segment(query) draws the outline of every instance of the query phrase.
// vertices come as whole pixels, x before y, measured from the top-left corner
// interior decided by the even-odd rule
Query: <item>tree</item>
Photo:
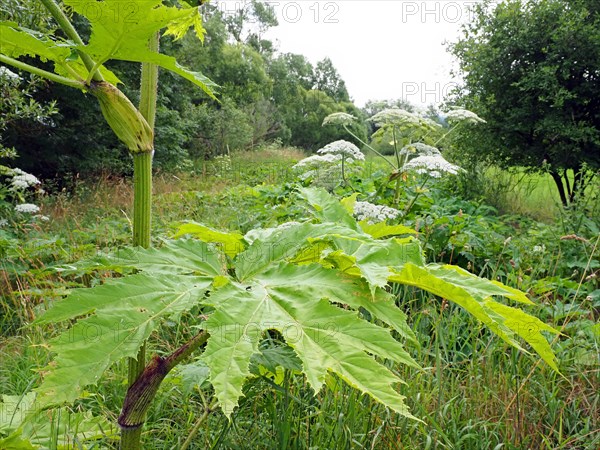
[[[318,62],[315,68],[314,77],[314,89],[322,91],[337,102],[348,102],[350,99],[345,83],[334,66],[330,58],[325,58]]]
[[[600,166],[600,8],[597,0],[544,0],[534,1],[512,0],[492,7],[492,2],[487,1],[475,9],[475,20],[463,27],[463,36],[449,48],[458,59],[464,83],[455,99],[487,120],[487,124],[472,130],[463,142],[465,150],[472,155],[482,154],[503,167],[521,166],[533,171],[548,170],[555,182],[563,205],[569,204],[582,192]]]

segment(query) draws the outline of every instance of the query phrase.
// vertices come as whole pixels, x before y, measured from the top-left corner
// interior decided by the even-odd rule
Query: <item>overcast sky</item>
[[[456,81],[449,76],[453,59],[442,43],[447,40],[454,41],[459,35],[460,24],[471,20],[473,6],[481,0],[450,1],[436,0],[417,1],[395,0],[347,0],[327,1],[305,0],[291,1],[268,1],[275,8],[280,26],[270,29],[266,37],[277,42],[280,51],[304,54],[313,64],[325,57],[330,57],[344,80],[351,96],[358,106],[363,106],[368,99],[405,98],[414,104],[424,106],[443,101],[444,94]]]

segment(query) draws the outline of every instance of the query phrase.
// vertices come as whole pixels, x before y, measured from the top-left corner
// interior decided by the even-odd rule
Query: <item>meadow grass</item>
[[[159,449],[218,449],[527,449],[569,449],[594,450],[600,447],[600,391],[599,336],[593,337],[598,312],[592,304],[573,305],[583,282],[555,279],[556,289],[543,290],[530,312],[566,331],[558,340],[560,375],[532,356],[509,347],[461,309],[431,295],[406,286],[394,286],[392,291],[419,339],[419,346],[406,347],[423,369],[389,366],[407,383],[397,386],[419,421],[409,420],[392,412],[331,375],[324,390],[314,394],[302,376],[287,368],[280,384],[267,376],[256,376],[245,386],[240,405],[229,422],[219,410],[212,409],[210,387],[187,390],[174,378],[167,378],[149,415],[143,438],[146,448]],[[4,335],[0,342],[0,394],[20,394],[37,384],[35,370],[45,366],[50,356],[44,348],[49,330],[17,327],[28,323],[50,299],[62,296],[66,287],[97,282],[83,277],[65,277],[53,267],[129,243],[132,189],[129,181],[107,178],[77,186],[74,193],[63,193],[46,200],[43,212],[53,218],[45,227],[25,230],[32,239],[11,254],[17,262],[3,262],[3,315],[0,320]],[[154,225],[157,236],[169,235],[175,222],[192,219],[217,227],[244,231],[277,219],[278,192],[270,192],[268,201],[260,191],[270,185],[281,186],[294,179],[289,167],[303,155],[294,149],[232,155],[227,167],[199,163],[192,174],[159,174],[155,179]],[[125,391],[126,365],[120,362],[105,374],[97,392],[73,406],[115,420]],[[150,351],[161,353],[173,352],[175,343],[194,333],[195,318],[190,314],[178,323],[168,324],[150,339]],[[545,191],[554,187],[541,178],[536,184],[539,194],[526,196],[516,188],[514,194],[533,209],[546,203]],[[117,448],[116,439],[108,437],[90,448]],[[558,266],[565,252],[550,254],[543,264]],[[550,268],[533,266],[529,276],[545,277]],[[35,261],[19,272],[17,261],[34,255]],[[515,270],[514,276],[503,274],[504,279],[515,280],[527,274]],[[499,276],[499,265],[490,264],[492,278]],[[557,312],[558,305],[572,304],[565,312]],[[594,258],[596,247],[585,258]]]

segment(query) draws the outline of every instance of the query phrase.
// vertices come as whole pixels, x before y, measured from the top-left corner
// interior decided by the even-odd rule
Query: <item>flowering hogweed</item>
[[[29,187],[41,184],[40,183],[40,180],[35,176],[21,170],[17,168],[12,169],[13,175],[11,182],[11,190],[23,190]]]
[[[410,157],[423,156],[441,156],[441,152],[435,147],[418,142],[417,143],[411,144],[404,147],[399,152],[400,156]]]
[[[416,115],[405,110],[397,108],[389,108],[381,111],[370,118],[369,120],[381,127],[387,125],[398,125],[402,124],[413,125],[420,125],[420,118]]]
[[[357,220],[360,221],[367,220],[369,224],[371,224],[383,222],[389,219],[395,219],[400,215],[400,211],[396,209],[382,205],[378,205],[368,202],[363,202],[357,201],[354,205],[354,209],[353,213]]]
[[[339,155],[346,158],[348,160],[365,160],[364,155],[356,145],[350,142],[343,140],[339,140],[333,142],[318,150],[317,153],[321,155]]]
[[[332,125],[349,125],[353,123],[356,119],[353,115],[343,112],[337,112],[329,115],[323,120],[322,126],[334,124]]]
[[[25,204],[20,204],[15,206],[15,211],[20,213],[29,214],[34,214],[39,212],[40,208],[36,205],[28,203],[23,203]]]
[[[471,111],[464,109],[456,109],[449,111],[446,115],[446,119],[450,122],[463,122],[475,124],[480,123],[485,123],[486,121]]]
[[[309,169],[309,170],[321,168],[323,164],[332,164],[337,163],[341,161],[341,155],[326,154],[324,155],[313,155],[309,157],[303,159],[293,166],[294,169]]]
[[[403,165],[403,170],[408,171],[412,170],[420,174],[426,174],[435,178],[440,178],[443,172],[455,175],[463,169],[458,166],[451,163],[446,160],[440,155],[423,155],[415,158]]]

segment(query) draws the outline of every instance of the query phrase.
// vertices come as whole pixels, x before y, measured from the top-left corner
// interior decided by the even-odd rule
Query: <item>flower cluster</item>
[[[406,146],[402,148],[399,152],[400,156],[404,156],[409,158],[419,156],[441,156],[441,152],[435,147],[431,146],[418,142]]]
[[[463,122],[476,124],[477,123],[485,123],[486,121],[481,118],[476,114],[468,110],[464,109],[455,109],[450,111],[446,115],[446,119],[450,122]]]
[[[304,159],[300,160],[297,164],[292,167],[295,169],[309,169],[307,170],[317,169],[323,166],[323,164],[332,164],[340,162],[342,158],[341,155],[329,154],[323,155],[313,155]]]
[[[13,176],[11,182],[12,187],[10,188],[13,190],[21,190],[26,189],[31,186],[39,185],[40,181],[35,176],[23,171],[23,170],[16,168],[12,169]]]
[[[393,219],[399,216],[400,212],[399,210],[386,206],[373,204],[369,202],[361,202],[357,201],[354,205],[354,215],[358,221],[367,220],[369,224],[372,224],[382,222],[388,219]]]
[[[420,117],[403,109],[395,108],[389,108],[381,111],[370,118],[369,120],[376,124],[377,126],[382,127],[386,125],[420,125]]]
[[[357,119],[353,115],[343,112],[337,112],[329,115],[323,120],[322,126],[331,124],[338,125],[349,125]]]
[[[28,203],[24,203],[15,206],[15,211],[20,213],[29,214],[34,214],[39,213],[40,209],[37,205]]]
[[[318,150],[317,153],[324,156],[327,155],[331,155],[343,157],[347,160],[365,160],[364,155],[356,145],[350,142],[343,140],[339,140],[333,142]]]
[[[435,178],[440,178],[443,173],[448,173],[456,175],[459,171],[463,170],[460,167],[449,162],[440,155],[425,155],[423,156],[419,156],[404,164],[403,169],[404,171],[414,170],[416,173],[425,174]]]

